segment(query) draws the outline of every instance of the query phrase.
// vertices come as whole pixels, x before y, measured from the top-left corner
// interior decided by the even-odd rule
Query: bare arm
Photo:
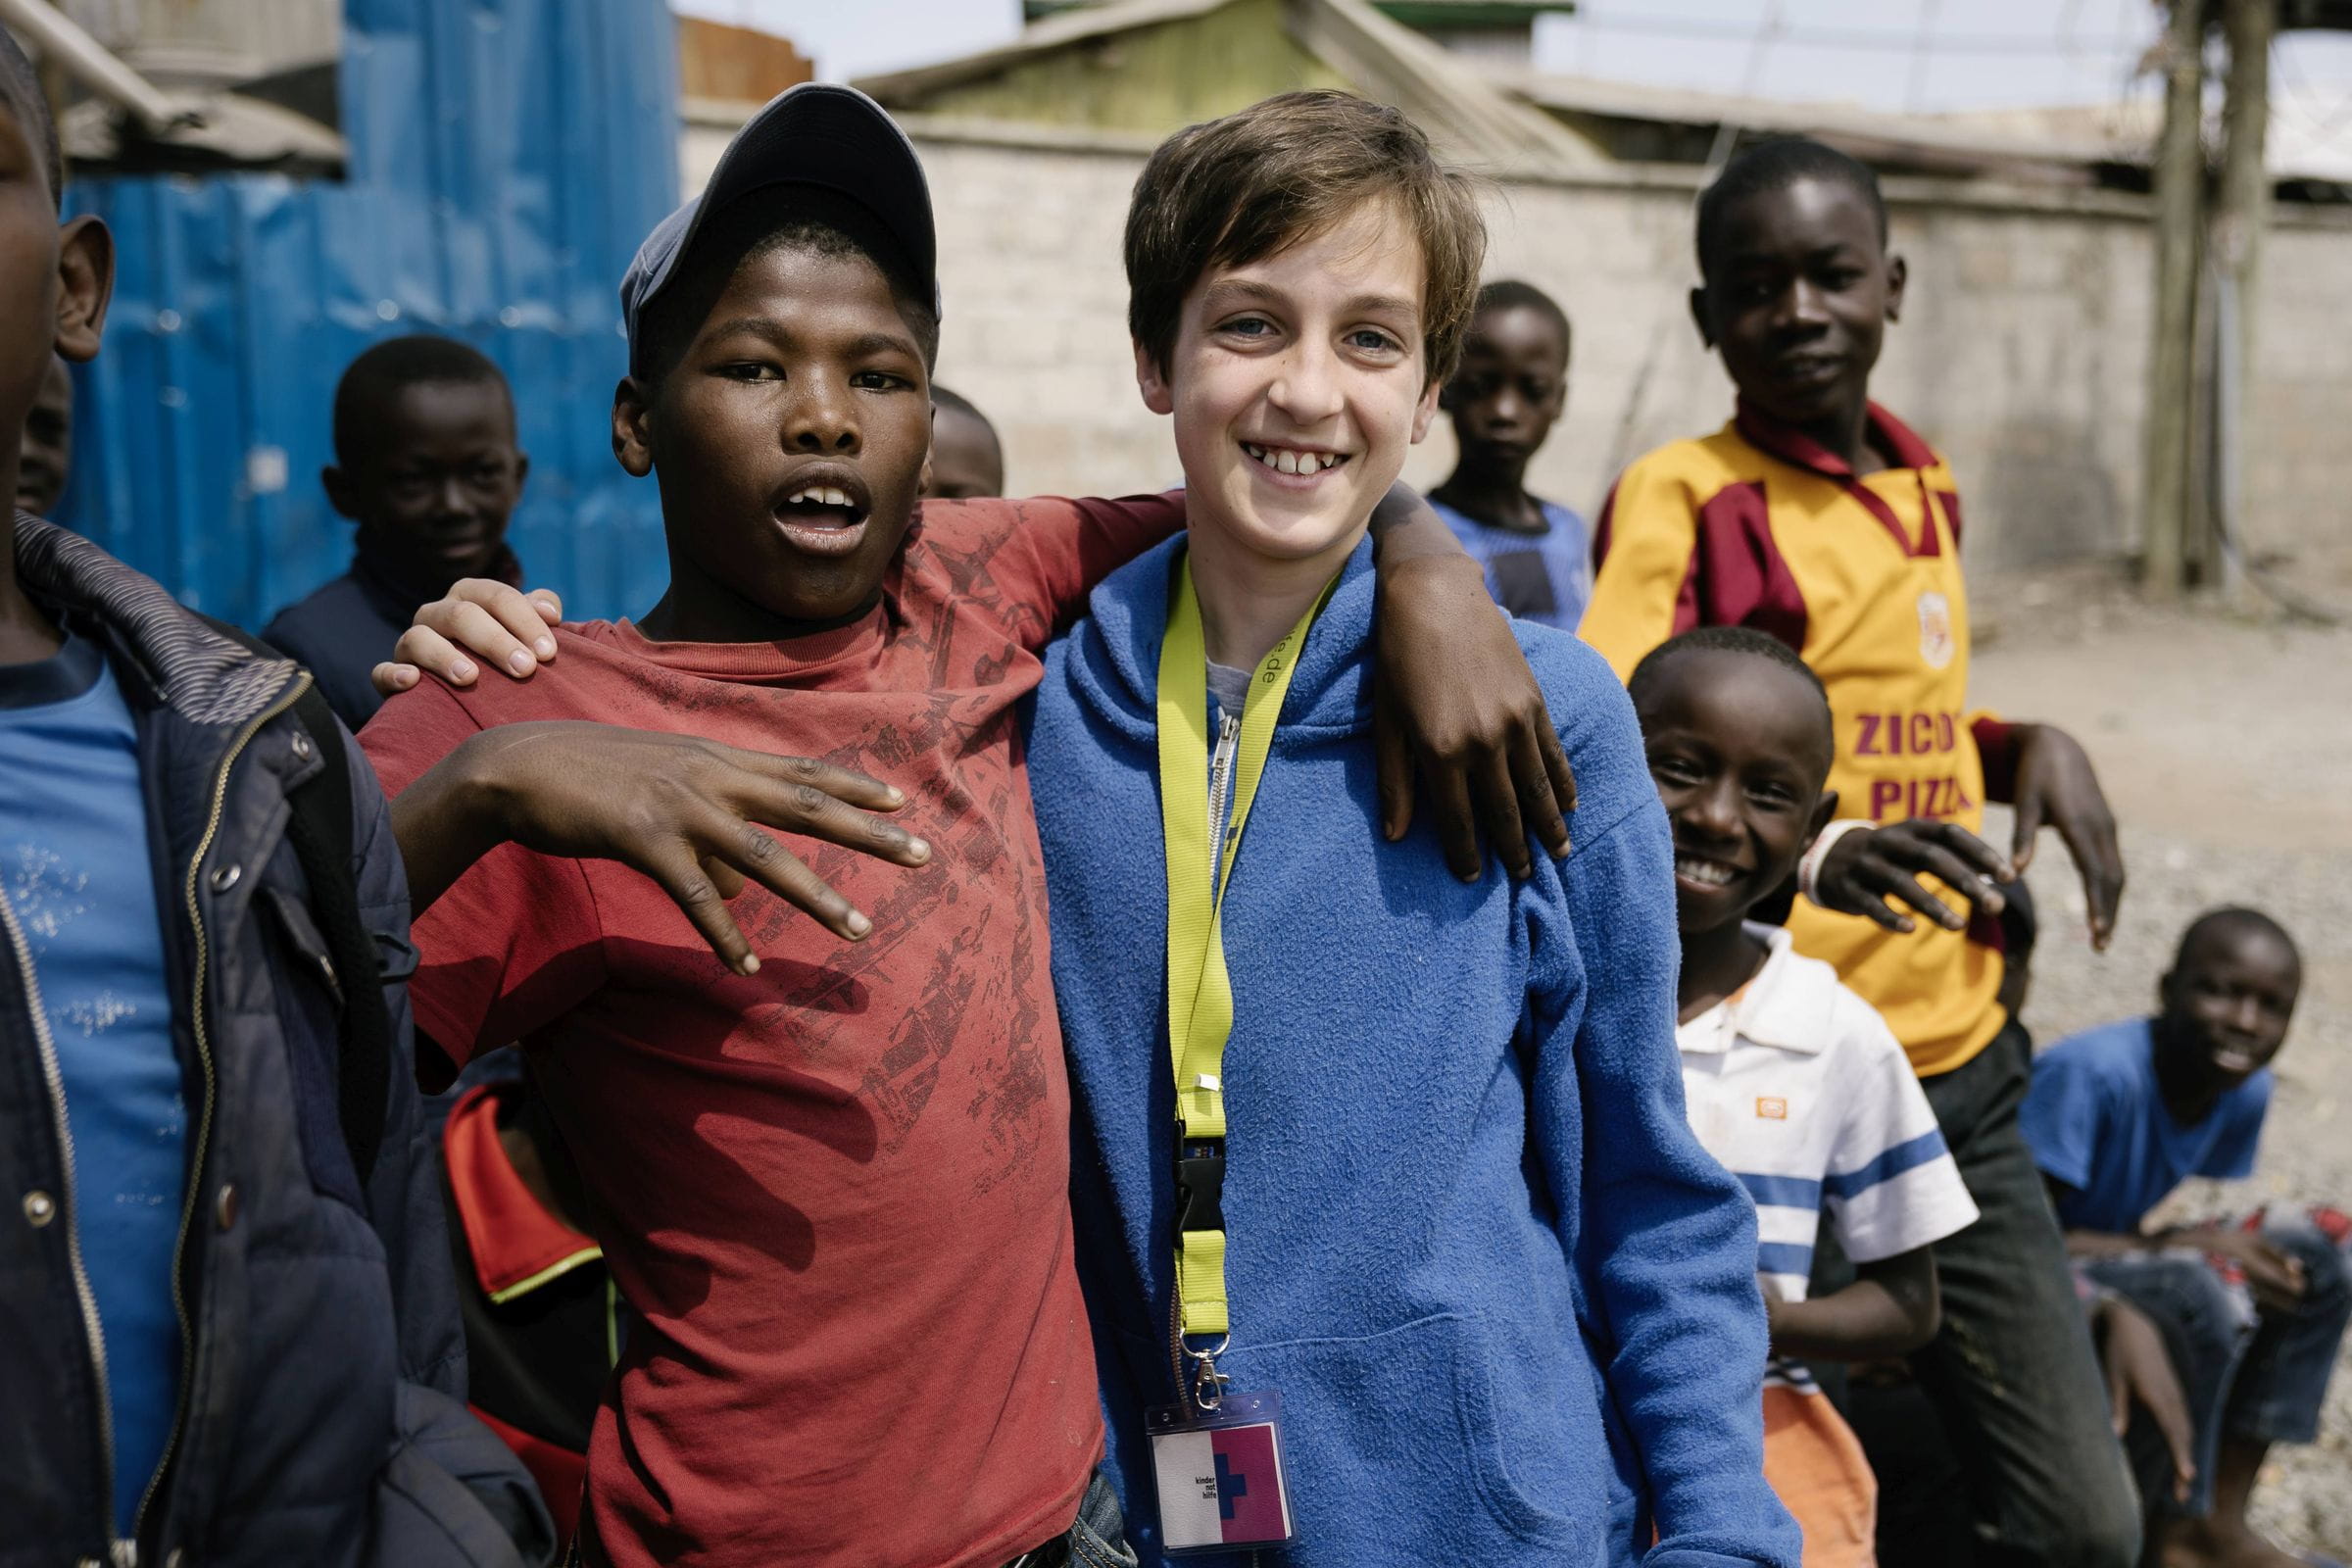
[[[1794,1302],[1766,1298],[1773,1351],[1801,1359],[1863,1360],[1907,1354],[1933,1340],[1940,1324],[1939,1295],[1933,1250],[1924,1247],[1870,1263],[1857,1264],[1857,1282],[1827,1296]]]

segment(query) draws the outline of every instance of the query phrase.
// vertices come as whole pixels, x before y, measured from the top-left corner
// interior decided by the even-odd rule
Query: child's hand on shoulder
[[[375,664],[370,678],[378,694],[388,698],[410,689],[428,673],[450,686],[468,687],[477,678],[476,659],[518,679],[527,679],[539,665],[557,658],[557,642],[549,629],[562,620],[562,601],[551,589],[521,591],[495,579],[461,579],[442,598],[418,607],[414,622],[397,643],[393,660]]]

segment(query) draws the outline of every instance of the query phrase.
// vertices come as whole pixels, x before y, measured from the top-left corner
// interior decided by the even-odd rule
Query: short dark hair
[[[2185,929],[2176,950],[2174,967],[2178,968],[2200,939],[2226,932],[2249,932],[2268,935],[2281,944],[2300,969],[2303,960],[2298,946],[2280,923],[2264,911],[2241,906],[2224,906],[2202,913]]]
[[[1707,276],[1729,210],[1751,196],[1785,189],[1801,179],[1812,178],[1844,184],[1863,198],[1874,216],[1881,247],[1886,246],[1888,230],[1887,209],[1876,174],[1867,166],[1841,151],[1806,137],[1778,137],[1760,142],[1736,155],[1697,198],[1695,252],[1702,276]]]
[[[1819,699],[1824,740],[1831,760],[1835,759],[1835,722],[1825,686],[1817,673],[1788,644],[1752,626],[1702,626],[1672,638],[1652,649],[1637,665],[1628,680],[1628,691],[1638,714],[1646,710],[1673,664],[1689,653],[1723,653],[1761,660],[1796,674]]]
[[[992,420],[971,401],[947,387],[933,383],[930,389],[930,396],[935,406],[960,414],[977,421],[995,435],[996,428]]]
[[[33,64],[13,35],[5,28],[0,28],[0,95],[17,117],[24,131],[40,154],[54,203],[62,213],[64,172],[61,144],[56,123]]]
[[[1471,318],[1490,313],[1517,309],[1533,310],[1547,318],[1557,328],[1565,356],[1572,348],[1572,332],[1568,317],[1562,307],[1548,294],[1532,284],[1518,279],[1498,279],[1484,283],[1477,295]]]
[[[1322,89],[1282,93],[1232,115],[1178,130],[1157,146],[1134,186],[1123,241],[1131,335],[1164,373],[1173,351],[1186,293],[1214,268],[1245,266],[1277,254],[1374,199],[1393,201],[1420,244],[1424,268],[1422,349],[1426,381],[1443,383],[1453,371],[1472,311],[1487,234],[1470,176],[1438,161],[1422,131],[1400,112],[1343,91]]]
[[[931,293],[883,221],[863,205],[827,187],[789,183],[753,190],[710,217],[678,270],[646,308],[643,320],[643,379],[657,386],[679,362],[737,270],[747,261],[783,248],[802,249],[827,258],[864,260],[885,275],[901,313],[908,318],[927,369],[936,360],[940,323]]]
[[[350,468],[367,443],[367,431],[374,416],[391,396],[412,385],[496,385],[505,395],[511,414],[514,400],[505,376],[493,362],[473,347],[451,338],[429,334],[413,334],[377,342],[355,358],[339,379],[333,400],[332,438],[337,466]]]

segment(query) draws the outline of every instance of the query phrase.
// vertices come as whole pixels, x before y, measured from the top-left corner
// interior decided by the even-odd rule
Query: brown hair
[[[1134,188],[1124,238],[1131,334],[1164,372],[1172,355],[1186,293],[1207,270],[1257,262],[1338,222],[1365,201],[1392,200],[1418,240],[1424,264],[1424,376],[1441,384],[1456,367],[1476,296],[1487,237],[1471,176],[1439,163],[1422,131],[1398,110],[1332,89],[1279,94],[1237,113],[1175,132],[1152,153]]]

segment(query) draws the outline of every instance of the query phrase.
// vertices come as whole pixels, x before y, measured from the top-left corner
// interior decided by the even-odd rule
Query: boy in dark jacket
[[[380,795],[350,738],[296,713],[309,680],[294,664],[251,653],[81,538],[19,513],[0,564],[0,1175],[14,1212],[0,1239],[0,1564],[114,1563],[519,1568],[551,1547],[544,1512],[524,1474],[462,1406],[466,1371],[430,1158],[422,1145],[403,988],[335,961],[372,935],[384,956],[405,952],[407,892]],[[15,493],[19,431],[56,354],[85,362],[96,353],[113,275],[112,238],[94,218],[58,223],[58,141],[24,56],[0,33],[0,479]],[[357,875],[330,888],[308,881],[290,819],[348,833]]]
[[[336,463],[321,471],[321,482],[335,511],[358,525],[351,568],[278,613],[262,632],[267,642],[308,665],[337,717],[356,731],[382,703],[368,680],[371,667],[388,655],[418,605],[438,597],[462,577],[519,581],[520,566],[506,542],[508,522],[521,496],[529,461],[518,448],[511,389],[497,367],[477,350],[448,338],[418,333],[378,343],[356,358],[338,382],[332,418]]]

